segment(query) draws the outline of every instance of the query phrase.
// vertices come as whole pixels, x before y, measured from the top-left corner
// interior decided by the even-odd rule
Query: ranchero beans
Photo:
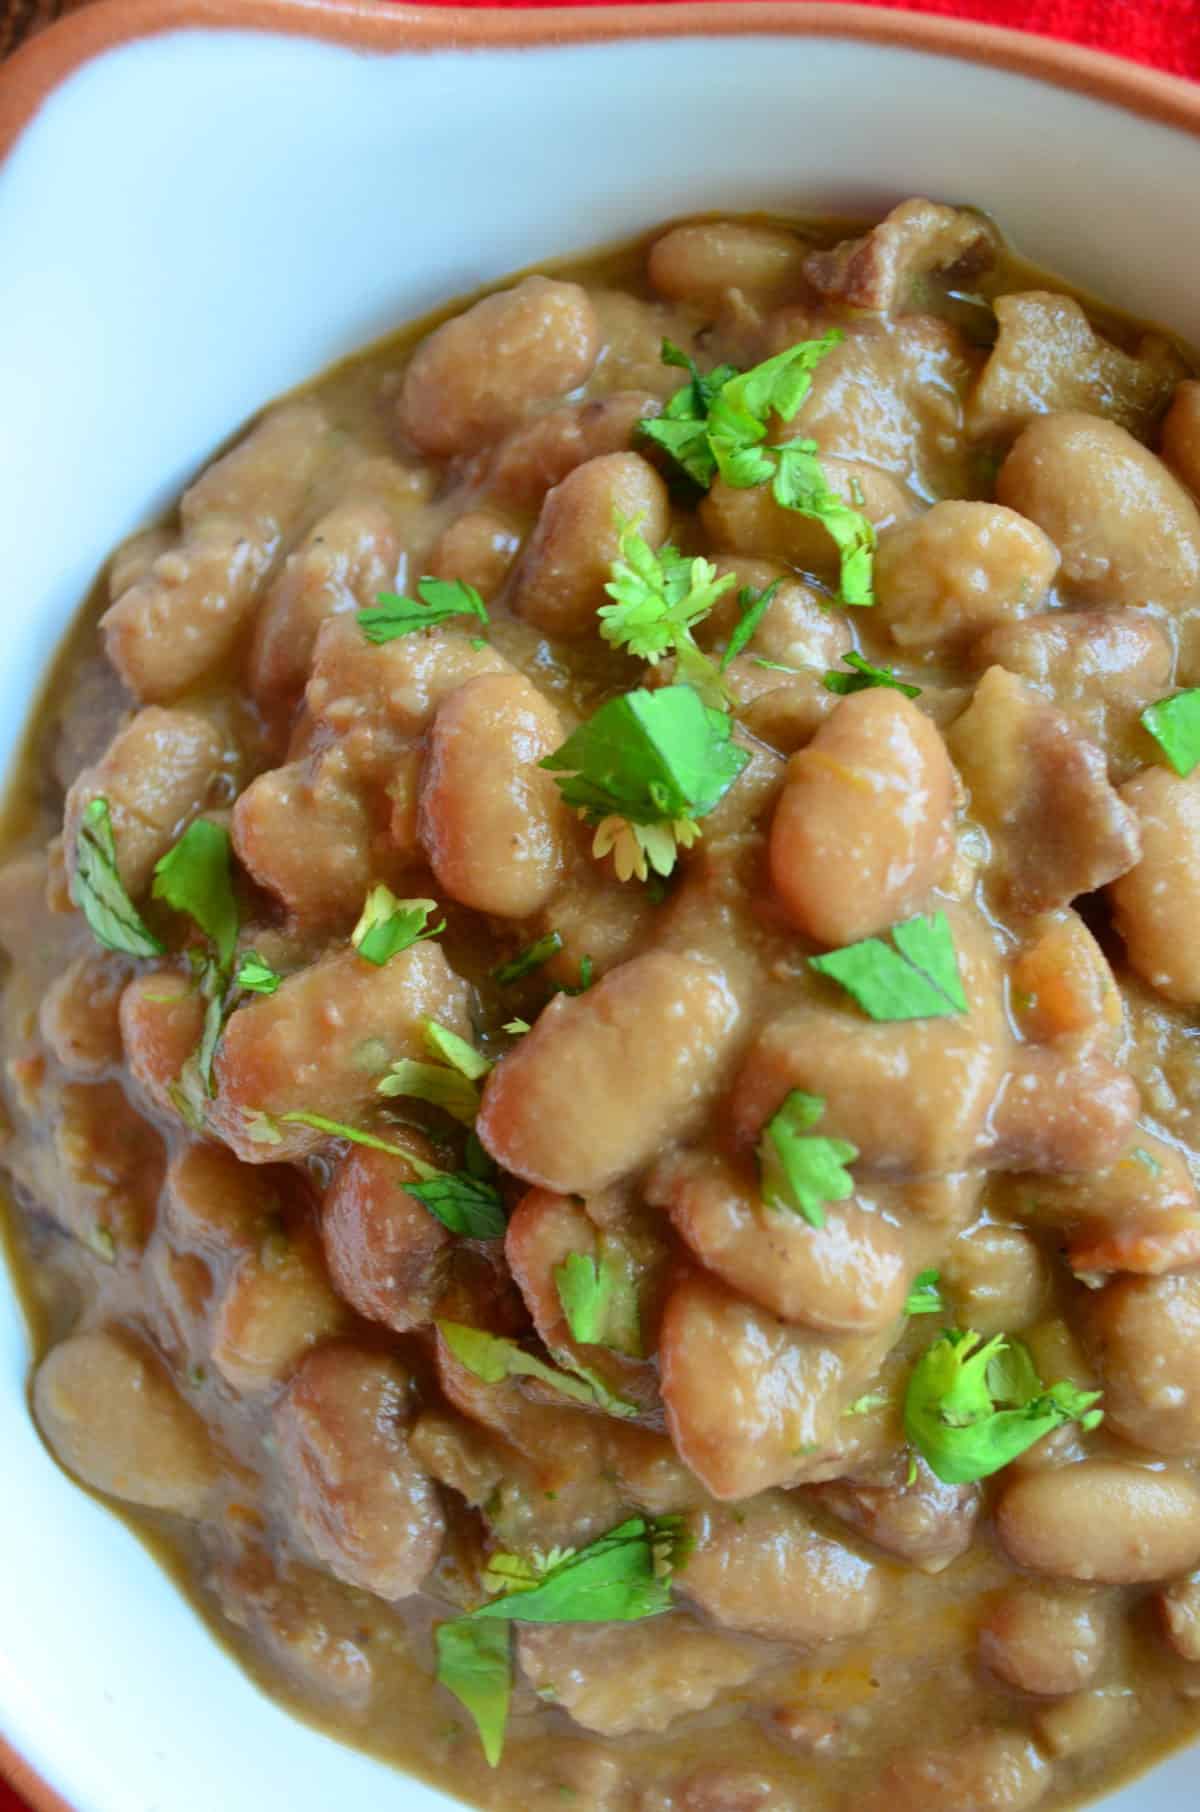
[[[1021,264],[978,211],[915,197],[870,225],[711,217],[670,223],[631,248],[517,278],[356,358],[264,413],[187,487],[176,510],[119,547],[58,668],[17,779],[0,846],[0,1154],[36,1349],[30,1408],[52,1457],[159,1546],[211,1625],[265,1685],[327,1730],[494,1812],[1062,1812],[1188,1739],[1200,1722],[1200,938],[1200,380],[1185,348],[1090,306]]]

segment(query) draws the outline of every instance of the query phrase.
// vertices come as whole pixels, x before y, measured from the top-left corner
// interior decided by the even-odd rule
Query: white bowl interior
[[[541,258],[614,240],[674,213],[728,207],[810,211],[872,208],[917,191],[990,208],[1026,254],[1111,300],[1200,339],[1200,241],[1185,228],[1178,198],[1200,190],[1200,140],[1021,76],[892,48],[813,38],[690,39],[570,48],[366,56],[310,41],[249,33],[175,32],[103,55],[54,94],[0,173],[0,339],[5,428],[0,454],[0,545],[5,551],[0,757],[7,762],[48,656],[109,547],[171,497],[208,452],[257,406],[367,339],[448,297]],[[62,1479],[33,1435],[25,1406],[26,1335],[10,1294],[0,1289],[0,1438],[8,1487],[0,1495],[0,1727],[79,1812],[260,1812],[263,1805],[318,1812],[361,1795],[380,1812],[430,1812],[451,1802],[298,1726],[246,1683],[123,1526]],[[1200,1794],[1200,1751],[1193,1750],[1106,1803],[1115,1812],[1193,1812]]]

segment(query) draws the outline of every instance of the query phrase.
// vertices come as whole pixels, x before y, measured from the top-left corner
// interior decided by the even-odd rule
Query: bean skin
[[[731,287],[762,300],[777,300],[801,287],[806,247],[796,235],[780,229],[723,221],[712,221],[675,227],[653,243],[648,258],[648,274],[652,287],[660,294],[674,300],[711,304],[719,302]]]
[[[644,1164],[668,1138],[682,1136],[703,1112],[719,1081],[740,1014],[722,972],[708,961],[657,951],[620,966],[577,999],[559,995],[487,1079],[476,1129],[483,1145],[500,1164],[526,1181],[565,1193],[592,1194]]]
[[[1124,1437],[1155,1454],[1200,1455],[1200,1273],[1192,1270],[1177,1276],[1120,1278],[1085,1299],[1082,1310],[1084,1338],[1099,1370],[1108,1422]]]
[[[1183,777],[1161,766],[1146,769],[1120,788],[1122,801],[1135,812],[1141,839],[1141,859],[1110,883],[1108,892],[1131,965],[1138,974],[1167,999],[1188,1006],[1200,1005],[1200,950],[1192,933],[1200,907],[1200,772]]]
[[[1190,1570],[1200,1563],[1200,1485],[1188,1474],[1151,1471],[1114,1461],[1088,1460],[1061,1468],[1025,1474],[1007,1487],[996,1506],[996,1529],[1002,1548],[1017,1565],[1052,1578],[1119,1585],[1153,1584]]]
[[[405,1160],[372,1150],[352,1146],[336,1168],[322,1203],[322,1240],[330,1275],[341,1296],[364,1316],[401,1332],[431,1323],[447,1284],[453,1239],[446,1229],[404,1186],[416,1178]],[[429,1143],[406,1131],[403,1138],[427,1163],[435,1160]]]
[[[808,746],[792,757],[770,831],[771,880],[788,914],[798,928],[821,943],[837,946],[865,938],[919,911],[948,864],[952,846],[955,777],[939,732],[911,701],[892,689],[865,690],[844,699]]]
[[[1107,1618],[1105,1598],[1091,1592],[1073,1592],[1068,1588],[1050,1588],[1031,1581],[1021,1581],[1008,1588],[990,1608],[980,1632],[980,1660],[991,1672],[1016,1690],[1046,1696],[1064,1695],[1081,1690],[1094,1678],[1104,1657]]]
[[[893,526],[880,536],[875,565],[877,615],[898,647],[917,651],[917,658],[935,659],[938,654],[961,648],[979,631],[1032,614],[1043,605],[1058,567],[1058,550],[1040,529],[1011,510],[993,503],[951,500],[941,502],[910,521]]]
[[[843,1812],[1025,1812],[1040,1801],[1051,1784],[1051,1769],[1030,1738],[1016,1729],[979,1729],[942,1748],[924,1743],[891,1759],[876,1783],[867,1793],[843,1802]]]
[[[575,639],[597,631],[597,609],[608,601],[604,589],[619,551],[623,523],[638,523],[638,532],[653,548],[664,542],[669,524],[669,502],[665,483],[644,458],[633,452],[618,452],[592,459],[574,469],[546,496],[534,531],[514,579],[511,604],[517,614],[552,635]]]

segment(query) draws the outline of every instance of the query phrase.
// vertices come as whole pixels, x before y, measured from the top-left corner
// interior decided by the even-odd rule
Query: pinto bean
[[[792,757],[770,830],[771,879],[788,913],[800,929],[824,944],[840,945],[871,935],[919,911],[948,864],[952,847],[955,781],[945,747],[936,728],[900,693],[880,687],[845,697],[808,746]]]
[[[600,977],[641,953],[657,926],[658,908],[648,899],[646,890],[617,880],[610,863],[599,864],[589,852],[594,832],[581,826],[582,833],[566,851],[567,866],[562,885],[534,922],[537,935],[558,932],[563,946],[547,965],[546,974],[550,980],[570,986],[579,986],[581,960],[590,956],[595,977]]]
[[[471,510],[461,516],[442,533],[430,554],[429,569],[434,576],[463,581],[473,586],[488,603],[500,592],[520,548],[520,535],[510,522],[488,510]]]
[[[365,894],[375,878],[373,823],[369,804],[342,748],[335,747],[317,762],[307,759],[261,774],[237,797],[232,824],[233,845],[239,860],[257,883],[281,901],[295,926],[306,930],[350,926],[361,910]]]
[[[576,284],[531,275],[515,286],[490,296],[438,326],[419,346],[406,371],[399,401],[400,430],[423,452],[441,459],[474,452],[518,425],[536,406],[569,392],[588,378],[600,349],[598,322],[589,296]]]
[[[95,1078],[121,1062],[122,1050],[119,1003],[129,975],[129,965],[105,951],[90,950],[73,960],[44,993],[38,1018],[41,1034],[60,1066],[75,1077]]]
[[[1111,1059],[1116,1056],[1124,1028],[1124,1004],[1107,959],[1081,917],[1068,907],[1040,915],[1029,928],[1028,940],[1012,968],[1012,1009],[1023,1034],[1039,1043],[1050,1043],[1082,1056],[1093,1051]]]
[[[287,1555],[275,1559],[258,1547],[243,1551],[234,1562],[217,1567],[212,1582],[224,1616],[237,1627],[247,1631],[302,1693],[336,1709],[341,1716],[361,1717],[366,1711],[376,1684],[370,1639],[379,1635],[377,1618],[364,1619],[361,1598],[323,1571],[301,1565]]]
[[[542,909],[555,894],[564,865],[571,820],[552,775],[537,764],[561,745],[565,733],[557,711],[524,675],[492,674],[468,681],[440,704],[429,738],[421,785],[418,832],[438,882],[456,902],[497,917],[523,919]]]
[[[853,636],[846,616],[830,608],[827,598],[774,562],[737,555],[723,555],[714,562],[719,575],[732,577],[736,583],[720,598],[709,616],[697,625],[697,638],[703,646],[724,648],[741,615],[739,595],[744,588],[760,593],[773,585],[777,588],[747,647],[759,655],[793,667],[827,668],[836,665],[843,654],[853,646]]]
[[[777,300],[803,286],[803,268],[807,247],[793,232],[734,221],[707,221],[673,228],[653,243],[648,256],[648,276],[653,289],[670,299],[707,305],[720,302],[728,290],[735,288],[756,299]]]
[[[103,1258],[132,1257],[141,1251],[153,1226],[164,1166],[163,1144],[152,1126],[137,1113],[117,1082],[66,1084],[59,1094],[50,1150],[36,1154],[32,1180],[34,1192],[52,1219]]]
[[[687,1152],[668,1156],[653,1169],[646,1185],[646,1200],[666,1209],[675,1228],[703,1265],[737,1290],[782,1319],[831,1332],[872,1330],[892,1324],[903,1310],[908,1267],[902,1235],[868,1200],[860,1196],[832,1207],[822,1228],[815,1228],[790,1211],[766,1208],[753,1177],[714,1152]]]
[[[524,1676],[540,1694],[553,1690],[554,1701],[578,1724],[601,1735],[615,1737],[641,1731],[662,1732],[678,1718],[707,1708],[722,1692],[746,1683],[759,1665],[748,1646],[698,1627],[685,1613],[675,1612],[645,1622],[548,1627],[517,1625],[517,1653]]]
[[[844,1812],[1025,1812],[1043,1798],[1051,1783],[1051,1768],[1027,1735],[1014,1729],[979,1729],[941,1747],[925,1742],[890,1759],[872,1788],[844,1804]]]
[[[878,1570],[868,1561],[818,1531],[793,1497],[768,1492],[735,1514],[717,1509],[695,1512],[688,1520],[688,1531],[695,1544],[678,1579],[679,1590],[720,1626],[807,1648],[866,1632],[880,1615],[884,1595]]]
[[[218,1145],[195,1142],[176,1152],[168,1167],[163,1202],[162,1226],[175,1245],[221,1262],[258,1250],[263,1240],[278,1228],[285,1205],[301,1211],[308,1201],[303,1179],[297,1171],[283,1166],[247,1167]]]
[[[101,622],[109,658],[136,697],[152,702],[170,701],[191,688],[233,653],[282,549],[303,521],[317,477],[334,450],[333,429],[318,404],[306,399],[274,409],[236,446],[214,464],[185,493],[181,507],[182,541],[167,550],[112,604]]]
[[[619,452],[593,459],[575,468],[545,498],[537,524],[514,580],[511,606],[518,615],[551,634],[574,639],[596,631],[596,609],[607,601],[604,589],[618,554],[623,522],[638,522],[638,532],[654,548],[665,539],[670,522],[667,488],[655,469],[637,453]]]
[[[1072,601],[1087,605],[1156,605],[1174,612],[1193,602],[1200,585],[1200,511],[1170,472],[1123,428],[1094,416],[1070,412],[1037,419],[1020,435],[997,477],[996,498],[1042,527],[1061,553],[1060,583]]]
[[[1139,1091],[1131,1075],[1096,1055],[1082,1060],[1050,1050],[1025,1050],[994,1103],[987,1160],[992,1168],[1044,1174],[1092,1172],[1115,1164],[1130,1142],[1140,1107]]]
[[[207,1428],[191,1406],[183,1400],[152,1353],[120,1327],[108,1327],[74,1335],[54,1347],[37,1369],[32,1402],[40,1429],[60,1462],[90,1487],[130,1503],[191,1518],[201,1517],[210,1509],[220,1470]]]
[[[378,647],[368,642],[356,622],[341,616],[326,622],[318,634],[311,678],[304,694],[305,738],[293,754],[304,754],[308,743],[320,748],[331,738],[345,738],[350,731],[367,727],[387,731],[396,739],[419,737],[427,730],[441,701],[459,686],[482,673],[511,671],[508,662],[490,646],[475,647],[470,635],[443,626],[418,635],[403,636]]]
[[[293,1159],[318,1147],[324,1135],[293,1123],[278,1126],[279,1142],[255,1141],[252,1116],[263,1113],[276,1118],[293,1111],[316,1111],[333,1120],[350,1121],[375,1099],[376,1084],[394,1059],[425,1054],[421,1025],[430,1017],[462,1036],[470,1036],[466,985],[449,967],[439,946],[427,941],[411,946],[380,968],[363,962],[352,949],[337,950],[286,979],[274,995],[260,997],[237,1010],[229,1021],[215,1060],[216,1097],[209,1112],[212,1128],[244,1162],[259,1163]]]
[[[273,1424],[283,1476],[296,1526],[316,1555],[339,1579],[393,1601],[415,1594],[437,1558],[446,1529],[435,1486],[409,1453],[407,1430],[413,1415],[412,1382],[398,1360],[336,1343],[309,1355],[276,1408]]]
[[[211,1337],[212,1362],[229,1385],[244,1397],[266,1390],[290,1375],[305,1353],[319,1342],[343,1330],[349,1318],[327,1277],[318,1238],[309,1226],[294,1225],[266,1230],[256,1249],[241,1256],[215,1308]]]
[[[1181,1276],[1120,1278],[1086,1299],[1082,1307],[1084,1336],[1099,1370],[1108,1422],[1120,1435],[1155,1454],[1200,1455],[1200,1274],[1191,1272]]]
[[[1036,1242],[1021,1228],[985,1222],[963,1233],[954,1243],[942,1268],[942,1281],[954,1300],[959,1324],[989,1336],[1006,1331],[1016,1331],[1036,1320],[1044,1309],[1051,1288],[1048,1267]]]
[[[178,1117],[178,1111],[171,1098],[171,1090],[177,1084],[184,1064],[197,1048],[203,1029],[205,1005],[202,995],[174,970],[159,970],[135,977],[122,992],[119,1008],[119,1021],[126,1059],[135,1082],[152,1106],[164,1115]]]
[[[1183,1472],[1158,1472],[1109,1460],[1088,1460],[1061,1468],[1025,1474],[1006,1487],[996,1507],[996,1531],[1003,1549],[1018,1566],[1058,1579],[1123,1585],[1155,1583],[1187,1571],[1200,1563],[1200,1484]]]
[[[1010,1045],[1003,1012],[996,953],[986,926],[974,915],[955,908],[949,914],[969,1014],[902,1022],[871,1022],[839,1005],[804,1005],[768,1020],[749,1046],[729,1099],[730,1122],[739,1145],[753,1145],[790,1090],[800,1089],[824,1100],[821,1133],[848,1139],[860,1150],[855,1172],[905,1180],[946,1176],[964,1170],[985,1139],[987,1116],[1008,1064]]]
[[[1161,457],[1195,497],[1200,495],[1200,381],[1186,380],[1177,385],[1162,427]]]
[[[643,1165],[668,1138],[683,1136],[703,1112],[719,1081],[740,1014],[722,971],[704,960],[656,951],[619,967],[578,998],[559,996],[541,1013],[534,1027],[492,1071],[486,1083],[476,1131],[495,1160],[524,1180],[567,1193],[593,1193]]]
[[[1138,860],[1141,845],[1135,813],[1110,784],[1103,751],[1080,734],[1072,722],[1023,681],[999,667],[991,667],[979,683],[969,707],[950,728],[946,742],[970,793],[970,813],[987,829],[992,847],[992,881],[1000,896],[1024,911],[1040,911],[1064,905],[1122,875]]]
[[[535,512],[547,491],[560,484],[574,469],[595,458],[628,450],[637,444],[637,423],[660,413],[661,405],[656,395],[646,390],[629,390],[548,411],[506,437],[495,450],[485,474],[486,492],[495,501]]]
[[[938,1479],[919,1457],[914,1456],[914,1474],[897,1484],[839,1479],[806,1487],[804,1495],[880,1549],[931,1575],[941,1572],[970,1548],[982,1504],[978,1485],[949,1486]]]
[[[985,502],[943,501],[912,520],[892,526],[880,536],[875,565],[877,617],[898,647],[920,651],[926,660],[964,645],[983,628],[1030,615],[1043,606],[1058,567],[1058,551],[1041,529],[1009,509]]]
[[[785,562],[828,579],[836,577],[839,562],[836,545],[821,522],[782,506],[767,485],[738,489],[719,477],[700,506],[700,519],[711,544],[719,550]],[[827,455],[822,457],[822,470],[831,489],[858,510],[881,531],[916,514],[912,496],[896,478],[865,460]]]
[[[401,1332],[429,1324],[446,1289],[453,1239],[446,1229],[404,1186],[416,1178],[403,1159],[369,1149],[352,1146],[336,1167],[322,1204],[322,1240],[330,1275],[340,1295],[364,1316]],[[426,1162],[433,1158],[426,1141],[406,1132],[403,1137]]]
[[[717,1499],[741,1500],[772,1486],[800,1482],[836,1446],[844,1409],[885,1349],[886,1341],[857,1338],[833,1344],[791,1328],[711,1280],[698,1275],[682,1278],[668,1298],[660,1334],[661,1387],[671,1435],[680,1457]]]
[[[911,198],[898,205],[864,236],[843,241],[830,249],[810,252],[804,264],[805,276],[818,293],[858,308],[887,312],[911,306],[923,280],[955,269],[965,276],[989,268],[996,258],[997,234],[984,216],[921,198]]]
[[[1200,1574],[1194,1573],[1188,1577],[1175,1582],[1158,1596],[1158,1606],[1167,1639],[1176,1652],[1186,1661],[1200,1662]]]
[[[1053,1759],[1061,1760],[1104,1749],[1113,1754],[1115,1745],[1127,1736],[1129,1727],[1139,1712],[1139,1698],[1131,1688],[1117,1687],[1086,1690],[1039,1707],[1033,1721],[1040,1747]]]
[[[369,496],[348,498],[321,517],[287,560],[269,589],[257,617],[248,662],[248,682],[257,701],[268,706],[295,699],[306,683],[320,626],[330,617],[373,604],[379,592],[395,585],[403,556],[394,513],[381,498]]]
[[[1200,955],[1191,931],[1200,907],[1200,771],[1183,778],[1164,767],[1151,767],[1136,776],[1121,789],[1121,800],[1135,813],[1141,839],[1141,859],[1113,881],[1109,889],[1116,925],[1124,940],[1129,961],[1136,972],[1166,998],[1188,1006],[1200,1004]]]
[[[86,805],[101,795],[108,801],[121,880],[135,899],[148,888],[154,866],[211,799],[213,786],[226,759],[222,738],[213,723],[196,713],[152,706],[140,711],[115,738],[98,764],[82,771],[68,793],[64,813],[64,839],[70,873],[74,872],[77,837]]]
[[[1038,1695],[1065,1695],[1082,1689],[1094,1678],[1103,1660],[1107,1633],[1106,1600],[1093,1592],[1046,1586],[1033,1582],[1020,1582],[1008,1588],[991,1607],[980,1629],[980,1658],[986,1668],[1017,1690]]]

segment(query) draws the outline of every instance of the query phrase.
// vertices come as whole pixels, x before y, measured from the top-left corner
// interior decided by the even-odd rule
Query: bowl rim
[[[1200,84],[1070,42],[942,15],[813,0],[800,7],[792,0],[635,0],[632,4],[530,7],[412,5],[400,0],[191,0],[94,0],[26,41],[0,68],[0,170],[24,131],[58,87],[93,59],[134,41],[176,30],[250,31],[306,37],[375,54],[532,48],[676,37],[778,36],[843,38],[998,67],[1200,137]],[[35,1812],[76,1811],[0,1734],[0,1780],[7,1781]]]
[[[91,59],[137,39],[187,29],[260,31],[312,38],[374,53],[531,48],[678,36],[736,36],[841,37],[1001,67],[1200,137],[1200,84],[1062,39],[945,16],[855,4],[786,0],[668,0],[596,6],[439,6],[382,0],[94,0],[26,41],[0,68],[0,160],[4,159],[54,90]]]

